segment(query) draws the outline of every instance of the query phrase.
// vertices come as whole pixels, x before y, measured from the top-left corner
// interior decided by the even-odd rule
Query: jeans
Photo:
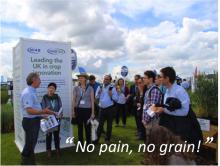
[[[38,117],[36,118],[23,118],[22,125],[25,132],[25,144],[22,152],[22,156],[28,157],[32,155],[33,153],[34,155],[34,150],[37,142],[38,136],[40,125],[40,118]]]

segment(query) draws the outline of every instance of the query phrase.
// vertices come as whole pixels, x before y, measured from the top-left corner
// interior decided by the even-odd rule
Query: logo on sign
[[[128,73],[128,68],[126,66],[122,66],[121,71],[121,75],[124,77],[126,77]]]
[[[73,49],[71,49],[71,53],[72,57],[71,58],[72,70],[75,70],[77,63],[77,55],[75,50]]]
[[[57,48],[53,49],[48,49],[47,51],[49,54],[58,55],[58,54],[61,55],[65,53],[65,50]]]
[[[30,53],[33,54],[37,54],[41,51],[40,50],[39,48],[34,48],[30,47],[26,50]]]

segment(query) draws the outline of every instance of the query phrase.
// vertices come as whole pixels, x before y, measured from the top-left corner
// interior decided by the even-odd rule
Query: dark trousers
[[[120,114],[122,114],[122,121],[123,125],[126,125],[126,113],[125,104],[121,104],[117,103],[116,108],[116,124],[119,124]]]
[[[91,116],[91,108],[77,108],[76,111],[77,111],[77,115],[78,129],[78,140],[82,143],[84,143],[83,134],[83,127],[85,128],[86,136],[86,140],[87,144],[91,143],[91,126],[89,122],[89,124],[87,123]]]
[[[23,118],[22,125],[25,132],[25,144],[23,150],[21,154],[25,157],[29,157],[30,155],[34,154],[34,150],[37,142],[38,136],[40,125],[40,119],[39,117],[37,118]]]
[[[138,121],[137,108],[138,107],[133,106],[132,108],[132,112],[134,116],[135,120],[136,128],[137,128],[137,132],[141,131],[140,130],[140,127]]]
[[[107,130],[105,139],[106,141],[110,141],[111,136],[112,132],[112,124],[114,115],[115,107],[113,106],[109,106],[111,107],[108,107],[104,109],[100,108],[99,117],[99,126],[97,131],[98,139],[99,139],[103,130],[103,128],[105,120],[107,120]]]
[[[40,125],[40,118],[38,117],[36,118],[23,118],[22,123],[23,128],[25,132],[25,144],[22,153],[21,152],[22,158],[22,164],[35,164],[34,150],[37,142],[38,136]]]
[[[143,109],[139,109],[141,110],[137,110],[137,124],[138,128],[137,126],[138,130],[138,136],[144,139],[146,137],[145,134],[146,136],[145,129],[145,128],[142,122],[142,119]]]
[[[98,117],[99,113],[99,105],[96,103],[94,103],[95,111],[95,116]]]
[[[58,130],[56,131],[52,131],[54,132],[47,133],[46,138],[46,148],[47,150],[51,150],[52,136],[53,134],[55,146],[56,151],[57,150],[61,149],[60,148],[60,139],[59,134],[60,130],[60,126],[58,126]]]

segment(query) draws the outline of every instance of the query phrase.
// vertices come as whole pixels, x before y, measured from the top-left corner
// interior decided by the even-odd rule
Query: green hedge
[[[197,81],[197,88],[195,91],[195,93],[190,93],[191,100],[193,108],[196,113],[198,117],[217,118],[218,116],[218,73],[214,73],[212,78],[207,79],[207,75],[204,74],[199,76]]]
[[[14,117],[13,106],[12,108],[11,104],[2,104],[1,107],[1,131],[2,133],[6,133],[9,132],[14,131]]]

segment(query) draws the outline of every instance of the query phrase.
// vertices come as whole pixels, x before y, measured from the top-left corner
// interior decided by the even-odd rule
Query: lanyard
[[[84,95],[85,91],[83,91],[83,90],[80,86],[80,93],[81,99]]]
[[[137,95],[138,89],[139,88],[135,85],[134,91],[135,95]]]
[[[85,90],[84,91],[80,85],[80,98],[83,98],[85,94],[88,87],[87,85]]]
[[[55,108],[55,100],[52,100],[50,101],[53,109]]]

